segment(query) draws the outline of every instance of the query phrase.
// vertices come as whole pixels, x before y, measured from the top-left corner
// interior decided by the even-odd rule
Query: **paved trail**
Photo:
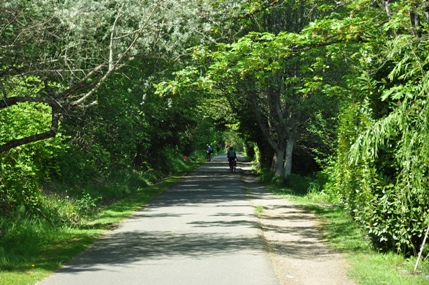
[[[110,284],[191,285],[252,285],[275,285],[279,284],[266,249],[261,228],[250,201],[245,194],[245,184],[240,178],[240,165],[237,173],[229,173],[226,159],[224,155],[214,157],[211,162],[206,164],[187,176],[182,182],[170,189],[147,205],[115,230],[99,239],[94,246],[64,266],[53,275],[39,284],[44,285],[60,285],[76,284],[83,285]]]

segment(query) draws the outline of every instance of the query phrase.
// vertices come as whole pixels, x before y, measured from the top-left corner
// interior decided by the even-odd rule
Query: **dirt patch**
[[[250,175],[243,175],[242,178],[246,184],[246,188],[253,205],[263,209],[259,219],[274,266],[276,273],[281,284],[288,285],[354,285],[356,283],[347,277],[347,272],[348,266],[342,255],[332,249],[323,238],[321,232],[321,223],[314,215],[291,202],[266,192],[256,179]]]

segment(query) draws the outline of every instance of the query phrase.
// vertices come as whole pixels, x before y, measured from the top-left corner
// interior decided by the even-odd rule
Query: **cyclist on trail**
[[[208,161],[212,160],[210,159],[212,152],[213,154],[213,149],[208,143],[207,146],[207,161]]]
[[[227,156],[229,163],[231,173],[232,172],[234,171],[237,159],[237,156],[235,151],[232,146],[231,146],[227,152]]]

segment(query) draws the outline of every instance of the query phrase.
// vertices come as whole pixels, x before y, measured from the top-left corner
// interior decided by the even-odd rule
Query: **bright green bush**
[[[34,213],[41,206],[39,198],[41,191],[40,183],[45,180],[49,180],[53,175],[57,175],[59,170],[56,164],[57,158],[66,147],[63,142],[64,138],[59,134],[57,137],[21,146],[0,154],[0,167],[2,171],[0,173],[0,211],[5,215],[11,214],[19,208],[24,208]],[[50,124],[50,107],[43,104],[35,103],[28,103],[15,105],[1,111],[0,120],[0,143],[4,143],[11,139],[14,139],[29,135],[43,132],[49,130]]]
[[[328,192],[338,194],[339,199],[368,234],[375,246],[384,251],[392,250],[408,255],[416,255],[420,249],[429,216],[429,178],[429,135],[428,128],[429,110],[426,91],[429,85],[427,76],[422,78],[418,66],[427,61],[427,44],[423,43],[415,47],[406,60],[402,55],[411,45],[403,46],[400,41],[391,44],[399,50],[391,50],[389,63],[371,73],[364,73],[353,81],[352,91],[357,96],[343,110],[338,131],[339,139],[336,165],[332,166]],[[389,81],[384,80],[388,77]]]

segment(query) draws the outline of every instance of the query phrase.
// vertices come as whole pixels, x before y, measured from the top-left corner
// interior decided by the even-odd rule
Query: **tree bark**
[[[273,171],[275,176],[281,177],[282,175],[283,170],[284,152],[284,148],[280,149],[278,149],[274,152],[273,167]]]
[[[292,172],[292,163],[293,151],[295,143],[295,141],[293,138],[289,138],[287,141],[286,150],[286,155],[284,165],[283,179],[286,180],[288,177]]]
[[[424,6],[424,16],[426,20],[426,21],[429,25],[429,3],[425,3]]]

